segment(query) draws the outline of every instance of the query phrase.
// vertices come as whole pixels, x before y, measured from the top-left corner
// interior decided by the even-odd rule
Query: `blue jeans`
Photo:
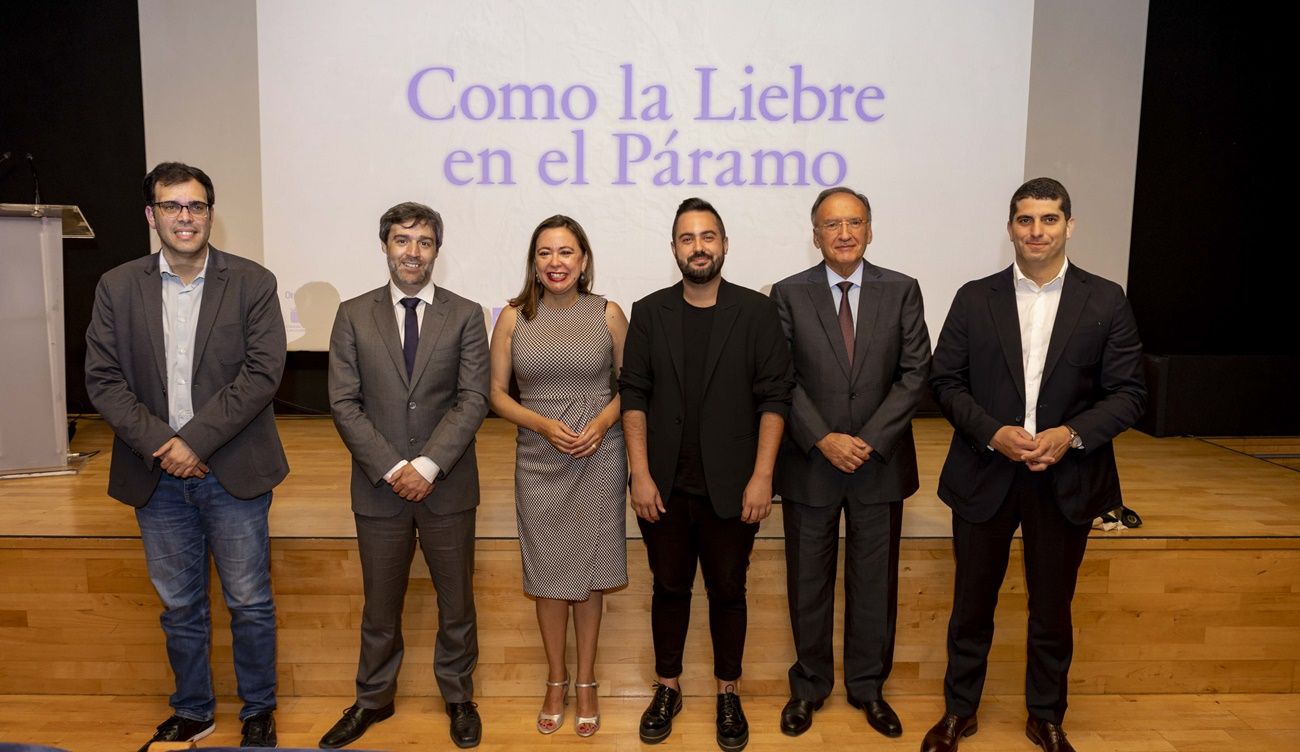
[[[251,500],[239,500],[225,491],[211,471],[204,479],[179,479],[164,473],[148,504],[136,510],[150,578],[165,608],[160,620],[166,639],[169,661],[176,679],[176,690],[169,700],[177,715],[193,720],[208,720],[214,716],[216,704],[209,661],[211,642],[208,552],[212,553],[231,620],[233,657],[239,695],[244,701],[240,719],[276,708],[276,625],[270,575],[268,516],[271,492]]]

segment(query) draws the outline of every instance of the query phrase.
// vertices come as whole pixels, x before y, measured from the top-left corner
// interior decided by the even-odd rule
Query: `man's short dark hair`
[[[708,202],[703,199],[696,197],[691,197],[683,201],[677,209],[673,223],[672,237],[675,242],[676,235],[676,225],[677,221],[684,213],[693,212],[706,212],[712,214],[717,220],[719,231],[723,239],[727,238],[724,223],[716,209]]]
[[[435,247],[440,250],[443,240],[443,222],[439,213],[426,205],[415,202],[403,202],[387,210],[380,219],[379,232],[379,237],[382,243],[387,243],[389,232],[394,224],[404,227],[427,224],[432,228],[435,238]]]
[[[871,209],[869,201],[865,195],[847,186],[837,186],[823,190],[818,196],[813,203],[810,216],[814,225],[816,224],[816,214],[818,209],[823,202],[831,196],[840,193],[848,194],[853,196],[861,202],[865,208],[867,215],[867,221],[871,221]]]
[[[1014,220],[1018,202],[1023,199],[1054,200],[1059,200],[1061,209],[1066,220],[1071,219],[1071,201],[1067,190],[1059,181],[1046,177],[1038,177],[1026,182],[1015,191],[1010,202],[1009,221]]]
[[[145,177],[143,183],[143,192],[146,205],[151,205],[156,201],[155,185],[170,186],[194,180],[198,181],[204,188],[206,193],[206,200],[209,205],[214,204],[215,197],[213,184],[209,176],[200,169],[180,162],[163,162],[154,167]]]

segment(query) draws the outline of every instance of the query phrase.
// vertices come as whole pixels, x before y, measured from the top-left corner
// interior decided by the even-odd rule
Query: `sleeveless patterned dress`
[[[518,428],[515,479],[517,517],[526,592],[532,596],[568,600],[587,600],[590,591],[619,587],[627,583],[625,544],[626,459],[621,422],[613,425],[593,455],[576,459],[555,449],[543,435],[522,427]],[[540,302],[532,322],[518,316],[512,340],[512,362],[522,405],[546,417],[561,420],[577,433],[610,402],[613,355],[612,341],[604,318],[606,299],[595,295],[581,295],[570,308],[553,311]]]

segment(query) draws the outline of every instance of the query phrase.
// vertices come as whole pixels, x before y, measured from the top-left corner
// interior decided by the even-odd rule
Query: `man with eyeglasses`
[[[97,287],[92,320],[87,331],[86,382],[91,400],[115,434],[108,485],[109,496],[135,507],[149,575],[164,607],[161,621],[176,688],[169,701],[173,712],[141,750],[156,741],[194,741],[213,733],[216,704],[209,661],[212,640],[208,592],[209,552],[216,566],[231,619],[232,645],[243,725],[241,747],[276,747],[276,628],[270,576],[268,514],[273,488],[287,475],[288,467],[274,422],[271,403],[284,369],[286,342],[275,277],[257,263],[218,250],[210,245],[214,197],[213,183],[201,169],[169,161],[158,165],[144,179],[145,216],[160,242],[160,251],[121,265],[103,275]]]
[[[775,284],[772,290],[792,352],[795,380],[792,405],[777,465],[775,489],[781,495],[786,547],[788,600],[797,656],[789,671],[791,698],[781,713],[781,730],[792,737],[804,733],[834,686],[833,621],[841,511],[845,519],[844,677],[849,704],[864,710],[869,726],[889,738],[902,735],[901,721],[882,696],[892,666],[896,619],[898,562],[903,503],[919,486],[911,419],[925,388],[931,350],[917,280],[867,262],[863,256],[872,239],[871,210],[867,197],[845,186],[823,190],[811,206],[812,240],[824,262]]]

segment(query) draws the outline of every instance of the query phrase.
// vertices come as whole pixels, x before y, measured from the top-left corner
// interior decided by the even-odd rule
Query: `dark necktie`
[[[417,298],[407,297],[399,301],[406,309],[404,331],[403,351],[408,379],[412,377],[418,345],[419,331],[419,324],[417,316],[417,307],[421,300]]]
[[[838,314],[839,325],[847,353],[849,363],[852,364],[854,356],[854,349],[855,333],[850,305],[849,296],[853,283],[848,281],[843,281],[836,284],[842,292]]]

